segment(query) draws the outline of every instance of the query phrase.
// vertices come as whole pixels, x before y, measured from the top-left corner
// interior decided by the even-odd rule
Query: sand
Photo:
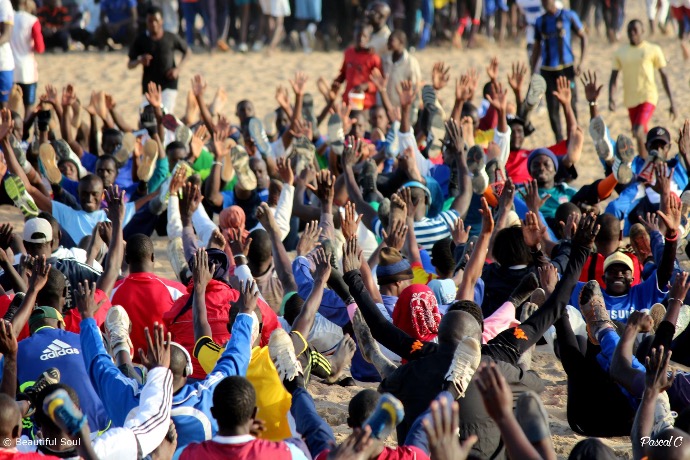
[[[275,107],[274,93],[277,85],[289,85],[287,81],[297,71],[305,71],[309,76],[308,90],[317,95],[316,80],[320,75],[329,81],[335,77],[341,63],[341,53],[314,53],[308,56],[298,53],[278,53],[269,56],[262,54],[200,54],[192,56],[181,72],[180,91],[175,112],[182,115],[190,80],[195,73],[202,73],[208,81],[207,102],[211,101],[217,87],[224,87],[229,97],[223,113],[236,122],[234,107],[238,101],[247,98],[252,100],[260,118]],[[126,54],[121,52],[105,53],[92,52],[63,54],[58,52],[39,56],[40,86],[50,83],[60,88],[69,83],[74,84],[81,100],[87,104],[91,90],[104,90],[112,94],[120,111],[131,121],[136,120],[140,102],[140,69],[128,71]],[[484,69],[490,56],[497,55],[501,63],[501,82],[507,84],[506,74],[514,60],[527,61],[524,45],[507,42],[500,46],[485,42],[480,49],[465,51],[452,50],[448,47],[427,49],[416,54],[422,68],[424,78],[429,79],[433,63],[442,59],[449,64],[454,78],[462,71],[473,66],[480,70],[482,85],[486,80]],[[547,388],[542,396],[549,413],[554,442],[559,458],[566,458],[572,448],[582,437],[575,435],[566,423],[566,376],[560,363],[553,355],[538,351],[534,357],[534,367],[545,381]],[[670,129],[675,139],[690,101],[687,78],[688,65],[683,60],[678,41],[671,35],[656,35],[651,40],[663,46],[668,62],[667,70],[680,118],[672,122],[668,115],[669,104],[659,81],[660,102],[651,125],[662,125]],[[591,31],[587,56],[583,69],[595,69],[604,88],[600,98],[601,110],[613,134],[629,133],[630,127],[627,112],[622,106],[622,93],[617,94],[618,110],[611,114],[607,108],[607,84],[612,64],[611,57],[615,48]],[[339,441],[347,434],[346,418],[348,400],[360,389],[332,387],[314,383],[310,388],[320,413],[333,427]],[[582,185],[602,176],[602,170],[590,139],[586,135],[585,150],[578,166],[579,176],[576,184]],[[526,141],[526,149],[553,144],[554,138],[548,124],[546,110],[535,114],[533,121],[539,130]],[[156,271],[163,276],[174,277],[166,257],[165,240],[156,237]],[[581,125],[586,132],[589,115],[582,85],[578,85],[578,112]],[[622,458],[631,458],[629,438],[615,438],[605,441],[617,451]],[[15,209],[3,206],[0,210],[0,221],[13,221],[18,232],[22,227],[21,214]],[[646,22],[642,2],[628,2],[628,20],[636,17]],[[449,111],[453,102],[453,79],[450,85],[439,93],[442,103]],[[315,96],[317,108],[321,107],[321,97]],[[479,103],[479,92],[474,102]]]

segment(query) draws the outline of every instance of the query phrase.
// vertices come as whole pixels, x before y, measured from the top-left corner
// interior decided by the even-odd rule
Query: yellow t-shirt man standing
[[[655,72],[666,66],[666,60],[660,46],[644,41],[635,47],[629,43],[621,46],[615,53],[613,69],[623,73],[623,81],[624,103],[628,109],[632,109],[644,103],[649,103],[656,106],[658,102],[658,92],[655,80]]]

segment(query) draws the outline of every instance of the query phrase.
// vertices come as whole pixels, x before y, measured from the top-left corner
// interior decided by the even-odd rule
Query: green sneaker
[[[8,175],[3,183],[6,192],[13,201],[16,207],[20,209],[23,215],[28,218],[37,217],[39,213],[39,209],[33,199],[27,191],[23,181],[17,175]]]

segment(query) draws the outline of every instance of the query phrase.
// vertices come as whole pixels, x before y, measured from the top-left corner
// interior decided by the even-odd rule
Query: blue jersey
[[[74,389],[79,399],[79,405],[87,417],[91,431],[95,432],[106,429],[109,424],[109,418],[103,405],[89,379],[83,360],[79,335],[66,331],[49,327],[44,327],[39,329],[31,336],[19,342],[17,358],[18,364],[18,377],[19,387],[21,391],[32,385],[45,370],[55,366],[60,372],[60,382]]]
[[[661,302],[669,292],[663,290],[658,286],[657,275],[655,271],[648,279],[637,285],[631,287],[627,294],[619,296],[611,296],[602,290],[603,297],[611,320],[616,320],[625,323],[632,312],[639,310],[651,308],[653,304]],[[579,301],[579,295],[581,290],[585,283],[579,281],[570,297],[570,304],[578,309],[580,308]]]
[[[579,32],[583,27],[579,17],[573,10],[561,9],[554,14],[546,13],[536,19],[535,28],[535,41],[541,42],[542,70],[560,70],[574,64],[574,57],[571,44],[572,32]]]

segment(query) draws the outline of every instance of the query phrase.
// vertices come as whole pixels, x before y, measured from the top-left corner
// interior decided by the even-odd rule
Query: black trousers
[[[577,87],[575,79],[575,74],[574,67],[571,65],[560,70],[549,70],[541,69],[541,76],[545,79],[547,86],[545,97],[551,126],[556,138],[556,142],[560,142],[566,138],[568,133],[564,136],[561,123],[560,114],[560,103],[553,93],[557,88],[557,81],[560,76],[564,76],[570,81],[572,96],[571,105],[577,118]]]

